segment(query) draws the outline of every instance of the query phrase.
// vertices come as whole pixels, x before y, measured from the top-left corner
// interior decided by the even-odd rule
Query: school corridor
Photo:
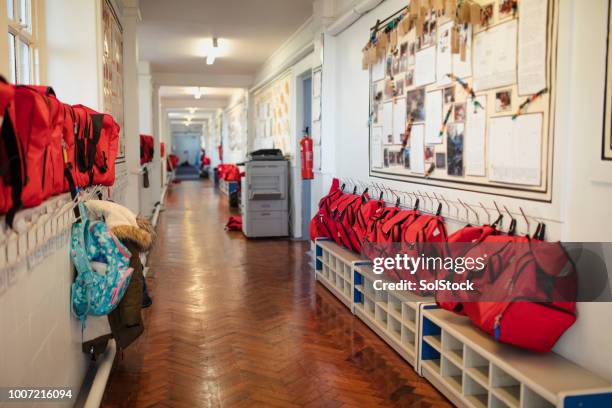
[[[375,407],[379,406],[432,407],[450,406],[436,390],[320,285],[315,284],[309,258],[304,256],[308,243],[285,240],[247,240],[241,232],[223,233],[224,224],[230,214],[226,197],[214,190],[211,182],[193,181],[172,185],[157,228],[158,238],[150,256],[148,279],[154,303],[145,313],[146,331],[117,362],[108,384],[102,407],[230,407],[234,406],[291,407]]]

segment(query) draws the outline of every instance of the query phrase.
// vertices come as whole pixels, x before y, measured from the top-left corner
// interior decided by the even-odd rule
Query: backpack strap
[[[6,215],[6,221],[8,226],[12,228],[15,216],[18,210],[20,210],[23,204],[21,198],[23,187],[27,182],[27,163],[25,162],[24,151],[21,141],[15,132],[15,128],[10,116],[9,108],[5,108],[4,117],[1,132],[1,136],[5,146],[8,158],[8,165],[9,177],[7,177],[7,185],[11,185],[13,205]],[[2,173],[6,172],[3,169]]]
[[[100,165],[95,161],[97,149],[101,136],[103,125],[104,114],[91,114],[92,130],[92,141],[91,146],[89,146],[88,153],[91,160],[91,165],[93,169],[94,164],[98,168],[101,173],[106,173],[108,169],[108,165],[107,161],[106,152],[102,151],[103,159],[103,163]]]

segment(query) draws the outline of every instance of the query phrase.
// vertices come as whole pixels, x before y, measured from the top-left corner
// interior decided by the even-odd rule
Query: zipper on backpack
[[[46,146],[44,152],[43,165],[42,184],[43,189],[44,189],[46,177],[46,166],[48,154],[48,146]]]

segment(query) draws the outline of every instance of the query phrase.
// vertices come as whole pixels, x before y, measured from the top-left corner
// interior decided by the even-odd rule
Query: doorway
[[[302,81],[302,99],[301,103],[302,107],[302,136],[307,132],[311,136],[312,120],[312,78],[309,73]],[[309,223],[311,216],[311,184],[312,180],[302,180],[302,198],[301,202],[302,214],[302,235],[301,240],[309,240]]]

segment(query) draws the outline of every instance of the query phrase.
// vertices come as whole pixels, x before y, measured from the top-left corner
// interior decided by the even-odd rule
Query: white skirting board
[[[104,354],[100,356],[100,360],[91,368],[86,377],[81,388],[79,395],[74,405],[75,408],[98,408],[101,404],[108,379],[110,375],[113,364],[117,351],[116,343],[112,338],[108,344],[107,349]]]

